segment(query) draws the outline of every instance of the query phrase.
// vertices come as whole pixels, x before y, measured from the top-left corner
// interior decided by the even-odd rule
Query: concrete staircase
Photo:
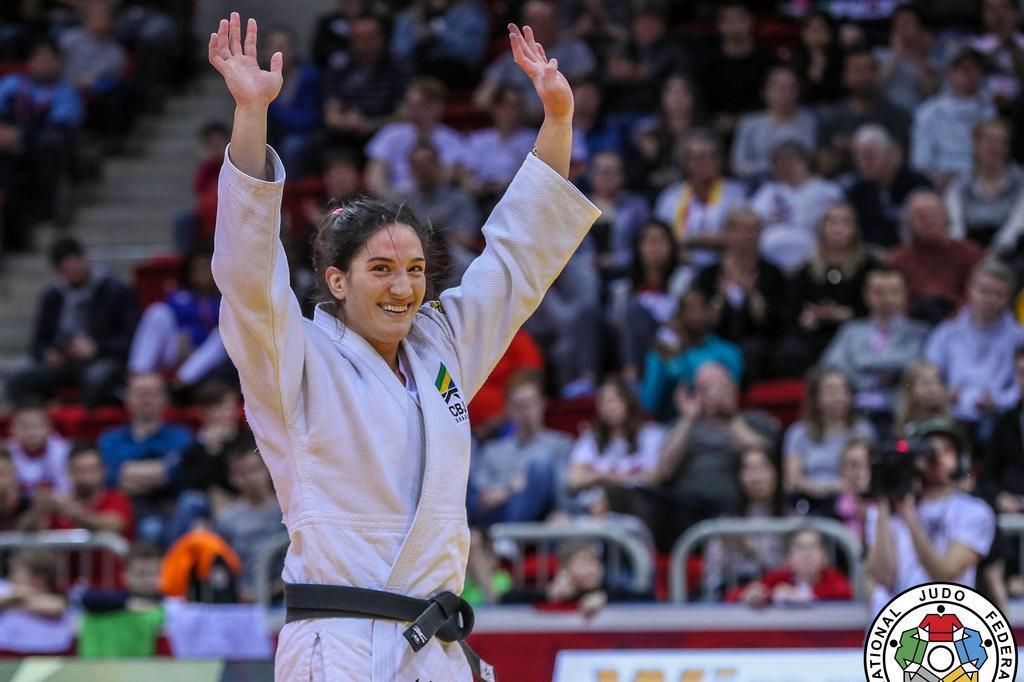
[[[78,237],[88,248],[93,261],[129,279],[137,262],[171,250],[171,230],[174,217],[195,203],[190,186],[199,157],[198,129],[208,120],[218,119],[231,123],[232,102],[218,75],[206,66],[186,93],[169,100],[163,113],[144,118],[132,134],[130,147],[137,148],[137,154],[105,160],[101,180],[82,189],[75,216],[69,228],[38,234],[34,253],[5,257],[0,264],[0,385],[9,369],[24,361],[38,295],[53,276],[45,256],[46,246],[63,233]],[[336,6],[332,0],[205,0],[197,4],[196,35],[203,37],[216,29],[218,19],[234,8],[246,17],[255,16],[263,29],[280,24],[291,26],[307,46],[316,17]],[[200,41],[205,62],[205,40]]]

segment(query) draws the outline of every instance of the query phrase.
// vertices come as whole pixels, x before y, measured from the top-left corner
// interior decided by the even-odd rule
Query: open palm
[[[238,107],[253,105],[267,106],[278,96],[283,83],[282,70],[283,58],[280,52],[275,53],[271,59],[269,72],[261,69],[257,60],[257,24],[254,18],[249,19],[243,48],[241,36],[240,15],[236,12],[232,12],[229,19],[221,19],[218,32],[211,34],[209,45],[209,62],[223,77]]]
[[[515,63],[529,76],[538,95],[541,100],[546,114],[557,117],[572,115],[574,98],[571,89],[565,77],[559,72],[557,59],[548,59],[542,45],[535,40],[532,29],[525,25],[521,31],[515,24],[509,23],[508,28]]]

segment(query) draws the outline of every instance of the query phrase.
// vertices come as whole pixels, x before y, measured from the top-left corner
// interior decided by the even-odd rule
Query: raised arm
[[[218,32],[210,35],[209,62],[222,76],[236,103],[231,142],[219,178],[213,273],[222,295],[219,330],[223,344],[240,374],[247,406],[259,405],[258,413],[285,423],[294,409],[299,396],[303,360],[304,328],[299,305],[291,289],[286,256],[280,237],[280,215],[285,173],[279,158],[266,144],[268,107],[282,89],[281,53],[272,56],[270,71],[261,70],[257,62],[257,24],[250,18],[243,46],[239,15],[232,12],[230,20],[221,20]]]
[[[272,179],[268,173],[266,148],[267,134],[267,114],[269,106],[278,95],[283,84],[282,69],[283,58],[279,51],[271,57],[271,71],[262,70],[257,61],[257,25],[254,18],[249,19],[243,48],[239,13],[232,12],[229,20],[221,19],[218,32],[211,34],[209,45],[209,62],[222,76],[236,104],[229,157],[237,168],[250,177],[260,180]]]

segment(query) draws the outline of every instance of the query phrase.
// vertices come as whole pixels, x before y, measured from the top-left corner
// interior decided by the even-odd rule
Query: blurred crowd
[[[997,532],[997,515],[1024,510],[1024,443],[1022,439],[1024,222],[1024,39],[1016,0],[945,3],[558,1],[419,0],[409,3],[340,0],[336,10],[316,20],[310,50],[285,26],[262,30],[261,50],[284,53],[284,90],[271,107],[269,138],[287,166],[282,231],[295,292],[308,315],[317,301],[308,239],[330,208],[365,193],[407,203],[436,228],[440,256],[428,269],[437,287],[452,286],[485,243],[480,227],[532,146],[542,112],[531,86],[511,61],[503,28],[507,20],[528,25],[574,87],[573,180],[603,214],[469,408],[476,443],[466,501],[474,539],[466,588],[472,600],[568,604],[591,610],[610,600],[654,599],[608,579],[597,544],[562,543],[553,580],[542,586],[516,584],[506,562],[515,552],[486,534],[492,523],[596,518],[619,525],[663,556],[692,524],[712,518],[829,517],[861,541],[874,604],[922,581],[975,583],[1001,603],[1024,592],[1016,541]],[[49,254],[57,277],[41,296],[30,349],[33,362],[8,377],[8,396],[16,407],[0,472],[4,527],[25,529],[81,527],[124,534],[159,552],[201,532],[225,539],[238,564],[238,599],[252,599],[251,558],[259,539],[281,522],[269,477],[241,420],[237,378],[217,333],[219,294],[209,270],[218,178],[230,132],[226,122],[211,121],[198,132],[204,152],[194,179],[195,200],[169,227],[177,250],[175,285],[148,292],[91,264],[85,248],[71,236],[54,243]],[[170,65],[148,54],[147,26],[176,16],[158,3],[23,3],[52,19],[41,38],[30,15],[0,16],[0,36],[17,35],[29,61],[0,85],[0,182],[22,182],[27,167],[41,208],[53,186],[36,164],[57,164],[83,117],[82,97],[94,103],[100,128],[134,116],[124,96],[147,68],[166,75]],[[786,537],[766,533],[713,541],[703,548],[696,591],[701,598],[761,605],[850,598],[849,566],[826,551],[827,539],[808,526]],[[91,442],[72,445],[56,433],[46,409],[56,401],[124,406],[126,422]],[[882,444],[926,445],[907,495],[880,495],[870,476]],[[751,395],[797,386],[804,400],[798,416],[759,408]],[[567,431],[547,425],[568,404],[585,415]],[[169,401],[193,409],[189,429],[165,420]]]

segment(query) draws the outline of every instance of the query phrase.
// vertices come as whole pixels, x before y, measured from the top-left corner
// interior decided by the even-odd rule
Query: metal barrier
[[[786,535],[800,529],[808,528],[818,531],[827,540],[832,540],[846,555],[856,600],[863,600],[865,589],[861,542],[850,533],[838,522],[832,519],[809,516],[808,517],[711,519],[696,523],[684,533],[674,545],[671,553],[669,571],[670,602],[685,602],[688,597],[686,569],[687,560],[698,546],[715,537],[760,534]]]
[[[83,577],[88,575],[90,584],[97,587],[116,587],[118,583],[117,562],[128,553],[129,543],[121,535],[105,532],[96,533],[83,529],[53,530],[33,532],[0,532],[0,553],[5,565],[9,554],[18,550],[45,549],[64,555],[65,560],[58,563],[58,584],[67,585],[74,571],[74,557],[78,557],[78,571]],[[98,575],[93,575],[97,562],[99,566]],[[89,556],[99,556],[98,560],[90,561]],[[91,553],[99,551],[98,555]]]
[[[286,552],[290,543],[289,535],[285,532],[279,532],[262,542],[257,549],[254,566],[255,598],[257,603],[265,607],[270,607],[272,598],[271,586],[275,578],[280,577],[280,572],[274,569],[280,564],[280,559]]]
[[[496,524],[490,527],[490,535],[493,540],[510,540],[516,542],[520,547],[524,544],[536,544],[545,549],[554,542],[571,539],[583,539],[599,541],[605,544],[608,550],[605,556],[609,580],[619,582],[624,573],[621,560],[624,555],[632,566],[628,578],[632,588],[641,593],[651,590],[653,571],[652,550],[636,535],[631,533],[621,526],[605,522],[584,519],[565,524],[527,523],[508,523]],[[542,560],[538,565],[538,573],[546,584],[548,577],[548,564]],[[516,567],[516,579],[521,582],[523,568],[521,560]]]

